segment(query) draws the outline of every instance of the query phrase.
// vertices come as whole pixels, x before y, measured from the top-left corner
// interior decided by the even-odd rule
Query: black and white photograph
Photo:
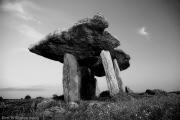
[[[180,120],[180,0],[0,0],[0,120],[100,120]]]

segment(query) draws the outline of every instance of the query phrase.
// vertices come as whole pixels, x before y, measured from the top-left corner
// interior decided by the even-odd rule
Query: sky
[[[43,97],[52,97],[53,94],[63,95],[62,76],[62,70],[63,64],[59,62],[51,60],[29,52],[27,48],[32,44],[37,42],[51,32],[57,29],[68,29],[79,20],[84,18],[91,17],[98,13],[102,13],[109,22],[109,26],[106,30],[116,37],[121,43],[120,48],[131,57],[129,68],[121,72],[121,76],[123,83],[123,87],[127,86],[135,92],[143,92],[147,89],[161,89],[169,92],[180,90],[180,28],[180,2],[177,0],[5,0],[0,2],[0,82],[0,97],[11,99],[18,98],[23,98],[27,95],[34,97],[42,96]],[[108,90],[105,77],[97,77],[98,85],[101,91]]]

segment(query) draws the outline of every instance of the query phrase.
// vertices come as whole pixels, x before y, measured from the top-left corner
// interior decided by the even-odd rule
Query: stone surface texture
[[[70,102],[68,105],[69,109],[74,109],[79,107],[78,103],[74,102]]]
[[[117,81],[114,69],[111,57],[109,51],[105,51],[103,50],[100,55],[101,55],[102,60],[106,75],[107,85],[110,92],[111,97],[112,96],[119,93],[119,90],[118,81]]]
[[[63,58],[66,53],[69,53],[73,55],[77,60],[80,66],[85,66],[93,70],[95,75],[100,77],[105,75],[100,54],[101,50],[106,50],[110,52],[112,59],[117,59],[118,64],[120,68],[120,70],[124,70],[128,68],[130,66],[129,62],[130,58],[130,56],[125,53],[122,50],[118,49],[114,49],[121,45],[120,44],[119,40],[118,40],[107,31],[105,31],[105,28],[107,28],[109,24],[108,23],[104,16],[100,14],[98,14],[91,18],[89,18],[83,19],[79,21],[73,26],[67,30],[63,30],[65,31],[59,29],[49,34],[44,38],[37,43],[30,46],[29,49],[31,52],[56,61],[60,61],[61,63],[65,62]]]
[[[116,75],[117,83],[118,81],[119,92],[125,92],[123,90],[123,86],[121,85],[123,85],[120,73],[120,70],[116,59],[113,60],[115,74]]]
[[[147,89],[145,93],[151,95],[159,95],[160,94],[167,95],[167,92],[163,91],[165,90],[156,89],[152,89],[154,90]]]
[[[101,91],[100,90],[97,79],[95,77],[96,83],[96,94],[95,92],[96,97],[99,97]]]
[[[81,74],[80,69],[78,64],[74,56],[70,54],[66,53],[64,57],[63,74],[63,87],[64,99],[66,102],[79,101],[80,99],[80,90]]]
[[[96,94],[96,79],[94,77],[94,72],[92,71],[88,68],[84,66],[85,67],[81,67],[81,87],[80,89],[81,99],[86,100],[90,100],[94,98]]]

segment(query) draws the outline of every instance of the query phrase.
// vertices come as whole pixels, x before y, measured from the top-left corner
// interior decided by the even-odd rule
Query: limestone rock
[[[116,80],[117,78],[118,85],[120,92],[124,92],[123,91],[122,83],[123,85],[122,80],[120,74],[120,70],[116,59],[113,60],[115,74],[116,76]]]
[[[96,93],[96,79],[94,77],[94,72],[92,71],[88,68],[84,66],[85,67],[81,67],[81,87],[80,89],[81,99],[86,100],[90,100],[94,98]]]
[[[110,98],[111,96],[110,97],[110,92],[108,90],[106,91],[101,92],[99,98],[107,97]]]
[[[168,93],[166,91],[159,89],[154,89],[155,93],[158,94],[162,94],[166,95]]]
[[[97,101],[99,102],[95,101],[91,101],[88,106],[91,107],[95,107],[93,106],[98,107],[100,107],[107,102],[103,102]]]
[[[167,95],[167,92],[164,91],[159,89],[155,89],[153,90],[147,89],[145,93],[151,95],[158,95],[162,94],[163,95]]]
[[[134,93],[130,88],[126,86],[125,88],[125,92],[128,93]]]
[[[79,101],[80,99],[80,89],[81,75],[79,66],[74,56],[70,54],[66,53],[64,57],[63,74],[63,85],[64,99],[66,102]]]
[[[117,81],[113,65],[111,57],[109,51],[105,51],[103,50],[100,55],[101,55],[102,60],[106,75],[107,85],[110,92],[111,97],[112,96],[119,93],[118,81]]]
[[[97,80],[95,77],[96,83],[96,94],[95,92],[96,97],[99,97],[100,93],[100,91]]]
[[[151,95],[155,95],[155,91],[148,89],[147,89],[145,93]]]
[[[128,68],[129,67],[129,63],[130,57],[121,50],[115,50],[114,48],[118,47],[121,43],[107,31],[103,30],[108,27],[108,23],[106,19],[100,14],[96,14],[93,18],[89,18],[83,19],[81,20],[69,29],[64,31],[59,29],[47,35],[47,36],[37,43],[30,46],[29,50],[34,53],[53,60],[59,61],[62,63],[64,62],[63,59],[65,53],[69,53],[73,55],[77,60],[80,66],[85,66],[91,69],[94,71],[96,76],[104,76],[105,74],[100,56],[100,51],[105,50],[111,51],[110,52],[112,59],[117,59],[120,69],[120,70],[124,70]]]
[[[75,102],[70,102],[69,105],[69,109],[74,109],[79,107],[79,105]]]

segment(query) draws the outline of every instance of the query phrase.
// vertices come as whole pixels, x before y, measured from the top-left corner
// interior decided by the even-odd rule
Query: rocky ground
[[[85,101],[73,102],[67,104],[63,100],[59,100],[50,98],[44,98],[25,100],[10,100],[12,99],[6,100],[6,99],[0,102],[0,115],[1,119],[12,119],[10,118],[19,119],[34,119],[51,120],[49,119],[58,120],[97,120],[137,120],[180,120],[180,96],[179,92],[175,92],[167,93],[165,91],[155,90],[147,90],[143,93],[124,93],[111,97],[108,95],[108,91],[103,94],[101,94],[99,98],[94,98],[94,100]]]

